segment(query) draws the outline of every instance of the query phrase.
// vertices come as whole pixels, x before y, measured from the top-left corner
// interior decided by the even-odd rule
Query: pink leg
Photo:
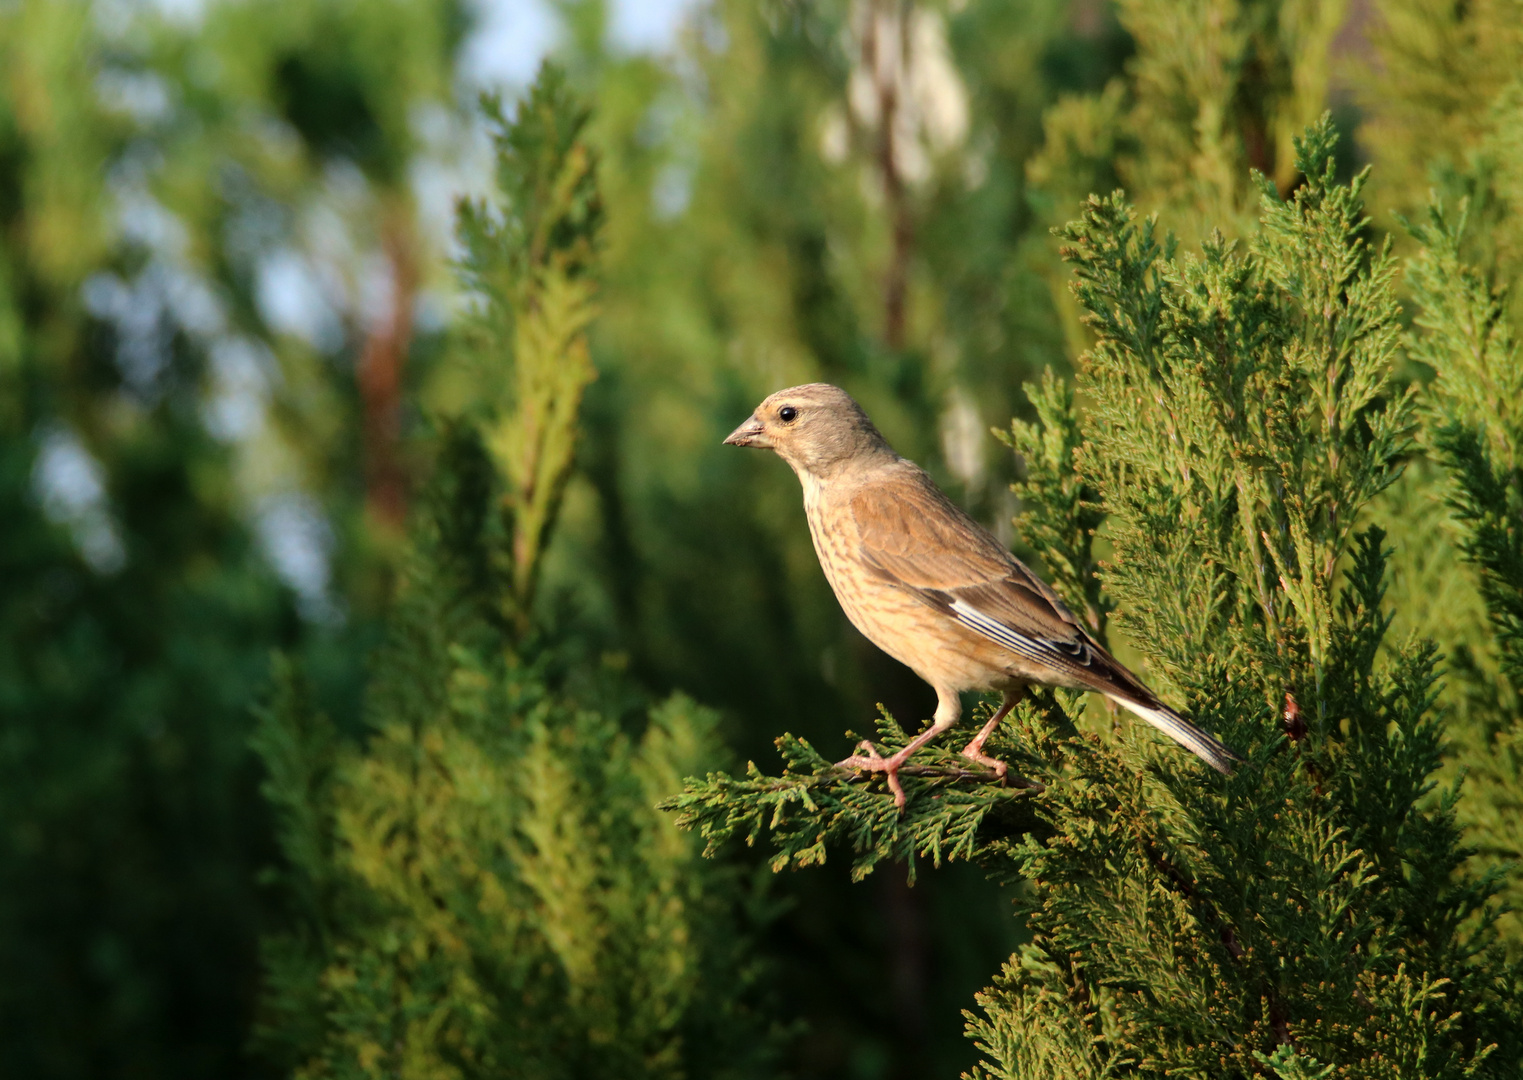
[[[956,692],[938,689],[938,706],[932,726],[918,736],[903,748],[888,758],[881,757],[866,739],[857,748],[866,748],[867,754],[856,754],[836,764],[840,767],[885,772],[897,808],[902,810],[906,801],[906,796],[898,777],[899,769],[912,754],[957,722],[960,716],[960,702]]]
[[[988,756],[982,752],[985,742],[999,724],[1025,694],[1025,687],[1015,691],[1007,691],[1000,707],[967,745],[961,751],[961,755],[992,769],[998,777],[1004,778],[1008,770],[1007,763]]]

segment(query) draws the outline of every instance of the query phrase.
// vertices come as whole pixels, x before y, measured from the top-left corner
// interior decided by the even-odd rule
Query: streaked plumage
[[[915,671],[937,691],[938,703],[933,725],[891,758],[855,755],[841,764],[886,773],[899,805],[905,798],[896,773],[910,754],[960,719],[959,691],[1000,690],[1004,705],[962,752],[1003,775],[1006,766],[982,754],[984,740],[1031,684],[1098,691],[1150,723],[1226,774],[1237,757],[1225,746],[1171,710],[1092,638],[1054,592],[982,527],[946,497],[922,469],[894,452],[850,395],[829,384],[808,384],[771,394],[725,442],[732,445],[772,448],[794,468],[803,486],[806,514],[819,561],[848,618],[870,641]]]

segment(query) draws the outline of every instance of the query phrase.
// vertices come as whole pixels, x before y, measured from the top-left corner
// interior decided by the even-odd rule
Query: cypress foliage
[[[1246,181],[1250,167],[1268,176],[1283,193],[1298,180],[1293,139],[1324,110],[1333,76],[1332,45],[1349,12],[1346,0],[1190,0],[1177,4],[1150,0],[1119,0],[1115,10],[1136,48],[1124,75],[1112,79],[1100,93],[1067,97],[1044,114],[1045,145],[1029,168],[1035,186],[1052,198],[1053,214],[1063,213],[1090,193],[1123,186],[1140,207],[1164,213],[1170,225],[1191,241],[1217,228],[1234,237],[1252,232],[1257,191]]]
[[[1523,7],[1514,0],[1458,5],[1382,0],[1372,35],[1379,62],[1359,83],[1369,118],[1360,139],[1378,163],[1379,196],[1415,250],[1405,282],[1417,316],[1406,345],[1429,418],[1421,444],[1425,459],[1391,495],[1402,553],[1394,581],[1401,608],[1425,611],[1424,628],[1445,649],[1449,672],[1443,701],[1455,718],[1449,729],[1451,770],[1466,775],[1467,796],[1456,809],[1485,866],[1502,869],[1523,859],[1523,806],[1517,793],[1520,780],[1518,678],[1514,624],[1518,583],[1516,551],[1519,371],[1515,330],[1523,313],[1515,283],[1523,267]],[[1513,873],[1504,895],[1510,909],[1498,924],[1514,955],[1523,955],[1523,889]]]
[[[904,817],[896,817],[881,782],[838,771],[800,740],[780,739],[789,767],[781,777],[708,775],[667,804],[711,843],[771,834],[778,866],[822,861],[832,840],[850,845],[858,874],[884,857],[974,859],[999,878],[1025,881],[1016,903],[1033,936],[983,996],[968,1028],[985,1058],[975,1077],[1142,1075],[1336,1077],[1515,1075],[1523,1056],[1519,971],[1497,944],[1494,876],[1472,874],[1455,813],[1460,788],[1435,786],[1443,742],[1436,650],[1421,641],[1389,642],[1384,532],[1367,518],[1371,501],[1398,476],[1417,418],[1415,397],[1392,382],[1401,337],[1390,252],[1364,242],[1363,177],[1335,183],[1333,126],[1326,117],[1297,142],[1295,168],[1306,180],[1288,199],[1263,178],[1258,233],[1242,248],[1214,235],[1188,257],[1117,196],[1094,198],[1063,232],[1076,295],[1095,339],[1078,374],[1086,412],[1052,379],[1031,391],[1040,423],[1015,425],[1010,440],[1031,465],[1021,494],[1031,509],[1016,523],[1073,606],[1101,628],[1104,612],[1145,655],[1149,679],[1193,718],[1248,754],[1235,777],[1217,778],[1137,725],[1116,726],[1076,694],[1041,693],[1023,704],[995,747],[1019,777],[999,788],[943,748],[917,758]],[[1101,519],[1114,554],[1096,577],[1091,535]],[[885,753],[904,742],[904,732],[887,716],[878,733]]]
[[[1421,0],[1377,0],[1369,31],[1376,59],[1354,84],[1368,113],[1359,139],[1378,166],[1379,205],[1409,216],[1421,214],[1434,187],[1450,198],[1470,196],[1472,228],[1466,237],[1470,258],[1490,267],[1507,267],[1515,274],[1523,257],[1523,70],[1523,5],[1516,0],[1484,0],[1463,4],[1437,4]]]
[[[275,876],[289,902],[290,927],[266,939],[267,995],[260,1041],[269,1055],[301,1076],[742,1077],[760,1069],[775,1042],[752,1008],[759,975],[746,950],[744,894],[730,869],[709,865],[653,804],[684,775],[715,760],[714,715],[680,695],[652,705],[619,675],[617,662],[580,659],[533,621],[533,587],[574,450],[577,403],[593,373],[585,350],[601,216],[592,156],[581,136],[587,115],[547,66],[510,124],[492,104],[503,203],[462,209],[463,273],[478,306],[456,360],[483,379],[480,412],[442,421],[437,466],[413,525],[403,581],[370,689],[364,745],[348,745],[307,703],[300,674],[282,665],[255,744],[268,769],[265,792],[278,814],[284,863]]]
[[[1523,879],[1516,870],[1523,861],[1523,709],[1519,708],[1523,679],[1523,435],[1523,361],[1507,306],[1507,292],[1465,261],[1462,249],[1467,227],[1463,212],[1452,222],[1435,203],[1425,223],[1412,229],[1424,246],[1407,277],[1419,310],[1408,342],[1412,356],[1432,367],[1437,376],[1426,386],[1428,447],[1447,474],[1448,485],[1440,489],[1459,528],[1458,550],[1474,572],[1492,633],[1489,638],[1459,644],[1451,661],[1463,696],[1464,724],[1456,727],[1456,757],[1465,769],[1471,794],[1462,810],[1468,838],[1489,866],[1506,873],[1508,910],[1499,924],[1514,954],[1523,953]]]

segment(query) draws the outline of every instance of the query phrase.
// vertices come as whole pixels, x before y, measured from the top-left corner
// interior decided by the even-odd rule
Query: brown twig
[[[413,336],[413,312],[418,276],[410,213],[400,197],[382,213],[382,243],[391,273],[391,293],[388,313],[369,330],[358,366],[357,379],[362,404],[367,509],[374,520],[391,529],[402,529],[406,519],[407,479],[400,452],[403,371]]]
[[[926,777],[942,777],[958,780],[969,780],[987,783],[994,782],[1001,785],[1039,793],[1046,790],[1046,784],[1009,772],[1002,778],[992,770],[977,769],[955,766],[921,765],[905,764],[897,771],[903,775]],[[838,766],[836,771],[855,773],[859,771],[845,766]]]

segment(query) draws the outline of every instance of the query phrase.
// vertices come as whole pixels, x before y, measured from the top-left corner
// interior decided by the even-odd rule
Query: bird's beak
[[[772,448],[773,444],[766,434],[762,422],[754,415],[738,427],[724,440],[724,444],[743,447]]]

